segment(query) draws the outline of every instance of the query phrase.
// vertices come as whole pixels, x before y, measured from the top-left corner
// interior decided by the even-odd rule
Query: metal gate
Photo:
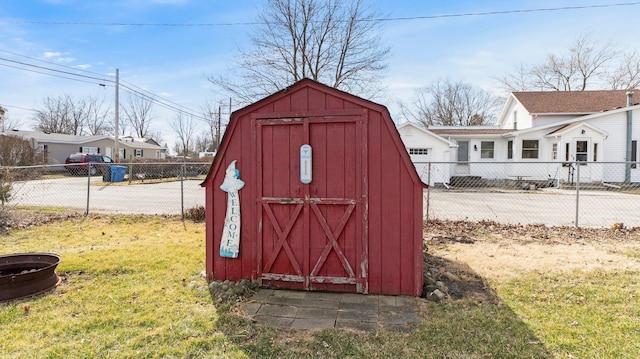
[[[361,115],[256,120],[257,146],[257,166],[258,260],[258,279],[264,284],[267,280],[271,285],[309,290],[321,290],[367,292],[367,242],[363,230],[366,226],[365,206],[366,200],[364,161],[363,119]]]

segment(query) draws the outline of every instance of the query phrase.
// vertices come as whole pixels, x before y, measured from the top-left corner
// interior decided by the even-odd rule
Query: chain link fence
[[[60,207],[84,213],[113,213],[167,215],[184,214],[187,209],[205,206],[205,190],[200,186],[210,168],[211,162],[172,162],[162,163],[75,164],[3,168],[0,177],[0,194],[2,198],[3,206]]]
[[[422,181],[431,185],[425,190],[424,211],[425,219],[460,220],[480,221],[485,220],[515,224],[541,224],[553,226],[614,227],[640,227],[640,168],[633,162],[470,162],[426,162],[415,164]]]
[[[573,162],[480,162],[468,163],[446,162],[415,163],[422,180],[430,185],[424,192],[424,219],[490,221],[515,224],[541,224],[553,226],[610,227],[615,226],[640,227],[640,169],[635,163]],[[184,214],[187,209],[205,206],[205,190],[200,186],[210,168],[210,162],[173,163],[125,163],[114,165],[96,165],[78,164],[3,168],[0,172],[0,198],[5,206],[61,207],[84,213],[161,214]]]

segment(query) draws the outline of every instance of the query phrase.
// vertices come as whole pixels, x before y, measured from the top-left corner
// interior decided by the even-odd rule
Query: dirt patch
[[[564,273],[576,270],[640,270],[640,228],[625,228],[623,224],[616,224],[613,228],[587,229],[571,227],[549,227],[538,225],[505,225],[494,222],[434,221],[425,224],[425,282],[431,279],[443,282],[448,290],[449,297],[456,299],[468,298],[495,303],[500,301],[486,282],[492,280],[508,280],[525,272],[547,272]]]

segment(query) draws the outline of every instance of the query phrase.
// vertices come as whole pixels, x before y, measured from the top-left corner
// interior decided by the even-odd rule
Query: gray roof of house
[[[18,136],[24,138],[33,138],[40,142],[62,143],[73,144],[81,144],[106,139],[113,139],[113,136],[104,135],[86,136],[82,136],[54,133],[48,133],[37,131],[28,131],[12,130],[4,133],[8,135]],[[120,145],[132,148],[162,149],[163,147],[156,144],[139,141],[128,141],[130,142],[119,141]]]

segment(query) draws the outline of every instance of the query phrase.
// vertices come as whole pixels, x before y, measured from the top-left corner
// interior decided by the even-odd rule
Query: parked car
[[[91,176],[101,174],[105,171],[109,171],[109,168],[113,161],[110,157],[98,154],[77,153],[69,156],[65,161],[65,167],[71,174],[78,175],[82,174],[86,175],[88,171]]]

